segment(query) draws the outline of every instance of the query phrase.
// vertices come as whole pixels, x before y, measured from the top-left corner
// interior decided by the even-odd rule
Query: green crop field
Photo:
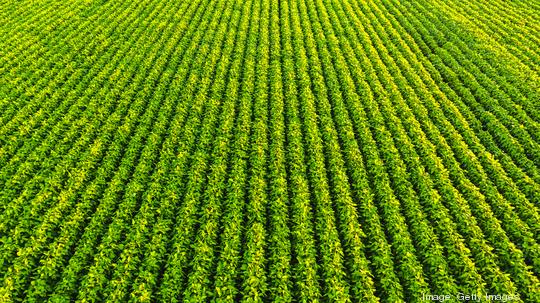
[[[0,0],[0,302],[447,302],[470,300],[477,302],[540,302],[540,0],[523,0]]]

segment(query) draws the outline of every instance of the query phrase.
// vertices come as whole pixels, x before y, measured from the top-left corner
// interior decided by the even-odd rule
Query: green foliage
[[[0,2],[0,302],[421,302],[424,294],[482,294],[519,295],[518,302],[540,302],[540,4],[529,0],[412,0],[346,0],[44,1],[7,1]]]

